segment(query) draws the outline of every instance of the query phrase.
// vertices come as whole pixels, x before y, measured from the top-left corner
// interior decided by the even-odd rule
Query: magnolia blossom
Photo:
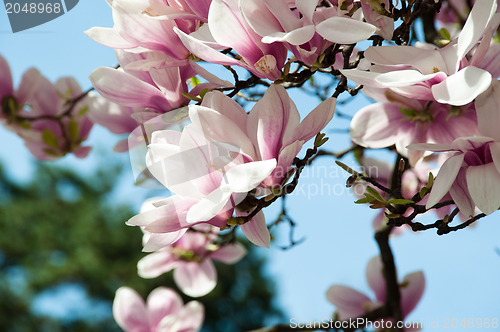
[[[361,6],[365,18],[367,22],[377,27],[377,31],[375,33],[381,36],[387,40],[391,40],[394,32],[394,19],[384,14],[390,14],[386,11],[390,4],[389,0],[374,1],[368,0],[360,0]]]
[[[411,165],[415,165],[424,155],[424,151],[409,150],[405,147],[411,144],[418,143],[450,143],[455,139],[462,136],[472,136],[478,134],[476,113],[472,103],[461,107],[442,104],[430,101],[412,99],[397,94],[387,88],[384,94],[378,93],[373,96],[383,102],[369,105],[358,111],[352,119],[350,129],[350,135],[353,142],[367,148],[382,148],[391,146],[395,144],[398,153],[409,158]]]
[[[375,300],[356,290],[346,286],[340,285],[334,285],[329,288],[326,295],[328,300],[336,306],[339,317],[342,320],[352,318],[361,317],[366,313],[382,306],[386,300],[386,284],[383,272],[383,265],[380,256],[376,256],[369,261],[366,270],[366,277],[369,286],[375,294]],[[406,275],[400,284],[401,304],[403,319],[415,309],[423,294],[425,287],[425,278],[423,272],[419,271]],[[406,331],[411,331],[407,328]]]
[[[499,112],[500,98],[500,82],[496,80],[487,91],[477,98],[475,104],[477,112],[479,131],[486,136],[464,137],[458,138],[450,144],[418,144],[412,145],[408,148],[441,152],[452,152],[452,156],[444,162],[440,169],[426,205],[428,209],[435,205],[449,192],[461,212],[466,216],[473,216],[475,207],[489,215],[500,207],[500,135],[498,129],[500,122]]]
[[[201,106],[190,106],[195,117],[193,121],[199,124],[207,136],[220,142],[225,142],[238,147],[250,158],[254,160],[277,160],[277,167],[264,182],[265,186],[272,187],[279,186],[291,167],[293,160],[301,150],[303,144],[318,134],[329,123],[333,116],[336,102],[336,98],[330,98],[324,101],[308,114],[301,122],[299,112],[283,87],[279,85],[272,84],[261,99],[254,106],[248,115],[236,102],[220,93],[215,91],[206,95]]]
[[[270,44],[278,42],[284,44],[295,56],[299,60],[309,65],[313,64],[324,50],[333,43],[350,44],[368,39],[374,33],[376,28],[372,25],[344,15],[342,11],[335,6],[316,8],[318,1],[314,0],[301,0],[295,1],[296,10],[292,11],[289,2],[285,0],[272,1],[258,0],[239,1],[242,12],[246,20],[255,32],[262,37],[262,42]]]
[[[95,27],[85,32],[91,38],[97,42],[114,49],[129,50],[136,52],[155,51],[163,53],[169,66],[181,66],[186,64],[189,52],[183,45],[174,31],[174,27],[178,28],[187,33],[194,32],[200,21],[207,20],[202,17],[196,15],[186,1],[144,1],[115,0],[107,2],[112,7],[114,27],[110,28]],[[201,7],[208,5],[207,0],[197,3],[197,10],[202,15],[205,10]],[[161,15],[169,11],[175,19],[161,19],[152,16]],[[188,2],[194,4],[193,0]]]
[[[147,61],[154,60],[153,53],[136,54],[120,51],[116,52],[120,63],[126,70],[103,67],[97,68],[89,77],[95,89],[104,97],[112,102],[128,107],[148,108],[158,114],[166,112],[188,104],[189,100],[184,94],[198,95],[204,89],[213,89],[217,87],[232,87],[232,84],[213,75],[191,60],[183,67],[149,67]],[[199,84],[190,90],[187,81],[197,75],[204,78],[209,82]],[[146,60],[145,66],[137,65]]]
[[[257,34],[253,30],[245,20],[239,8],[239,0],[213,0],[210,6],[208,17],[208,24],[201,27],[196,31],[190,34],[176,28],[174,29],[186,47],[196,56],[208,62],[225,65],[237,65],[249,70],[260,78],[267,78],[274,81],[281,77],[281,71],[286,59],[286,48],[280,44],[266,44],[261,41],[261,37]],[[242,58],[239,60],[218,52],[217,49],[226,49],[231,48]]]
[[[128,224],[146,227],[147,231],[154,233],[167,233],[176,232],[184,228],[188,228],[199,223],[207,223],[217,227],[224,227],[233,213],[235,206],[244,199],[247,193],[255,188],[265,179],[269,176],[276,166],[276,160],[253,161],[245,155],[240,153],[240,149],[233,146],[208,140],[202,129],[194,123],[185,127],[182,132],[167,130],[153,133],[147,156],[148,170],[167,188],[175,195],[155,203],[156,208],[150,211],[145,211],[129,220]],[[249,239],[258,245],[269,247],[270,237],[266,227],[262,212],[249,221],[246,228],[250,231],[245,233]],[[255,230],[259,231],[255,238]]]
[[[174,280],[178,287],[186,294],[192,297],[199,297],[207,294],[216,286],[217,280],[217,274],[212,259],[228,264],[233,264],[241,260],[246,253],[246,249],[240,244],[228,244],[221,246],[214,244],[218,234],[217,228],[207,225],[198,225],[194,227],[194,231],[189,230],[177,241],[171,245],[155,252],[141,259],[138,263],[138,275],[144,278],[155,278],[164,273],[174,270]]]
[[[54,84],[47,80],[37,69],[31,68],[24,73],[18,89],[14,91],[10,69],[5,59],[0,56],[0,92],[1,108],[0,119],[7,129],[14,131],[23,138],[26,146],[37,159],[44,160],[52,160],[57,159],[71,152],[80,158],[85,158],[90,151],[90,147],[81,146],[81,143],[87,139],[93,124],[87,117],[87,113],[91,104],[91,98],[81,97],[82,91],[75,79],[69,77],[61,78]]]
[[[333,117],[335,103],[335,99],[331,98],[322,103],[301,122],[298,111],[284,89],[276,85],[271,85],[265,95],[254,107],[249,115],[233,100],[219,92],[208,93],[200,106],[193,105],[189,106],[189,115],[192,123],[184,128],[182,133],[168,130],[153,133],[147,159],[148,169],[162,184],[176,195],[155,203],[156,209],[144,212],[130,219],[128,224],[146,227],[147,231],[154,233],[167,233],[190,227],[198,223],[207,223],[217,227],[224,227],[235,210],[245,199],[248,194],[259,196],[270,193],[270,187],[279,186],[290,169],[294,158],[300,151],[304,143],[320,132]],[[270,238],[261,210],[252,220],[242,225],[242,229],[249,240],[258,245],[268,247]],[[255,206],[241,210],[237,209],[237,214],[242,216],[251,213]]]
[[[488,50],[493,32],[497,29],[500,21],[500,16],[495,14],[497,4],[496,0],[484,0],[473,8],[459,36],[448,45],[440,49],[435,49],[429,46],[424,47],[402,46],[389,46],[369,47],[364,54],[366,59],[374,64],[368,72],[355,69],[342,71],[348,78],[360,84],[377,87],[385,87],[410,98],[429,100],[435,100],[442,103],[458,106],[467,104],[488,88],[491,83],[492,75],[486,70],[480,68],[480,64]],[[466,56],[475,46],[482,37],[481,42],[470,59]]]
[[[122,287],[117,290],[113,304],[113,316],[117,324],[126,332],[195,332],[200,330],[203,323],[204,315],[204,307],[199,301],[192,301],[184,305],[180,296],[170,288],[160,287],[152,291],[145,302],[136,291],[128,287]]]

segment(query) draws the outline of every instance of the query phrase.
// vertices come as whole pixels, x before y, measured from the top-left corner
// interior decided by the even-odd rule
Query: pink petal
[[[340,319],[354,318],[362,316],[365,312],[365,307],[367,304],[372,302],[369,297],[349,287],[340,285],[332,285],[328,290],[326,294],[328,301],[335,305],[339,313]]]
[[[396,65],[407,64],[414,67],[424,74],[430,74],[435,72],[434,68],[445,70],[446,66],[441,56],[437,51],[410,46],[381,46],[376,47],[369,47],[365,52],[365,58],[374,63],[382,65]]]
[[[208,138],[217,142],[229,143],[240,149],[245,153],[251,156],[255,156],[255,150],[251,141],[243,130],[246,122],[243,118],[240,117],[236,118],[234,114],[232,118],[241,122],[237,123],[233,122],[231,119],[216,111],[202,106],[190,105],[189,108],[190,119],[204,134]],[[226,102],[224,106],[234,106],[234,104],[230,104]],[[235,113],[239,112],[239,108],[236,108]],[[226,109],[225,112],[229,112],[231,110]]]
[[[478,166],[472,166],[468,167],[466,176],[467,178],[467,183],[470,194],[477,207],[484,213],[488,215],[497,210],[500,206],[500,174],[497,170],[494,163],[487,163],[489,164]]]
[[[489,144],[490,151],[492,156],[493,162],[494,163],[496,167],[498,172],[500,173],[500,142],[493,142]]]
[[[246,133],[246,127],[247,115],[244,109],[233,99],[228,97],[220,91],[212,91],[207,93],[203,99],[201,106],[204,106],[215,110],[229,119],[239,126],[242,131]]]
[[[260,210],[251,220],[240,226],[243,232],[250,242],[258,246],[269,248],[271,237],[270,239],[270,234],[265,221],[264,213]]]
[[[147,299],[147,307],[151,324],[153,326],[157,326],[162,319],[167,316],[172,315],[176,315],[181,310],[183,306],[183,302],[180,296],[173,290],[169,288],[163,287],[158,287],[152,291],[149,295]]]
[[[414,310],[421,298],[425,289],[425,278],[423,272],[420,271],[409,274],[405,276],[402,282],[403,287],[400,288],[401,298],[401,306],[403,317],[406,317],[410,312]]]
[[[428,209],[438,203],[448,192],[450,188],[455,180],[462,165],[465,155],[463,154],[457,154],[444,162],[440,169],[433,186],[427,202],[426,207]]]
[[[241,193],[245,193],[250,191],[256,187],[270,175],[277,165],[276,159],[271,159],[269,160],[259,161],[242,164],[232,167],[226,172],[224,177],[223,186],[227,186],[231,192]]]
[[[184,235],[187,230],[187,227],[176,232],[168,233],[151,233],[148,239],[144,244],[143,251],[146,252],[153,252],[170,245],[174,243],[180,239]]]
[[[267,35],[262,38],[262,42],[269,44],[276,42],[285,42],[289,43],[293,45],[301,45],[306,43],[310,41],[313,37],[316,31],[313,25],[309,25],[287,32],[276,32],[272,34]]]
[[[450,192],[452,198],[462,214],[468,217],[474,215],[475,205],[470,195],[469,190],[467,186],[466,171],[464,168],[463,170],[459,172],[457,177],[455,181],[450,188],[449,192]]]
[[[129,41],[125,39],[120,35],[116,29],[112,28],[94,27],[84,32],[88,37],[92,39],[96,42],[105,46],[117,49],[128,49],[137,47],[138,45]]]
[[[478,126],[481,133],[486,136],[500,140],[500,132],[498,129],[498,124],[500,124],[500,81],[494,80],[488,90],[481,94],[476,99],[475,104],[477,115]]]
[[[237,65],[249,69],[249,66],[244,64],[240,61],[221,53],[209,46],[208,42],[197,39],[192,36],[185,33],[177,28],[174,28],[175,33],[176,32],[186,48],[192,53],[204,60],[208,62],[225,65]]]
[[[12,78],[10,68],[6,60],[1,56],[0,57],[0,78],[1,76],[0,85],[0,99],[7,95],[13,95],[14,92]]]
[[[117,290],[113,303],[113,316],[118,325],[124,330],[128,332],[151,332],[151,327],[148,318],[148,312],[147,314],[145,303],[136,291],[127,287],[122,287]]]
[[[476,5],[474,5],[464,26],[458,38],[457,51],[458,59],[461,60],[472,48],[479,40],[484,33],[486,28],[488,25],[491,18],[496,11],[497,5],[497,0],[484,0]]]
[[[381,148],[390,146],[396,143],[396,139],[399,133],[398,128],[403,124],[401,121],[402,116],[397,105],[388,103],[375,103],[367,106],[358,111],[354,116],[351,122],[350,135],[353,142],[368,148]],[[409,133],[404,131],[400,135],[405,135]]]
[[[240,55],[248,59],[249,64],[255,63],[263,54],[256,44],[251,32],[245,28],[246,23],[241,14],[236,2],[232,1],[218,0],[213,0],[210,7],[208,19],[208,24],[211,32],[215,40],[222,45],[231,47]]]
[[[313,22],[313,17],[316,7],[317,6],[319,1],[317,0],[296,0],[295,3],[296,6],[299,11],[303,16],[309,23]]]
[[[491,74],[484,70],[473,66],[469,66],[450,76],[440,83],[433,85],[431,89],[434,97],[438,102],[459,106],[465,105],[473,100],[490,86],[492,79]]]
[[[379,74],[376,81],[386,87],[403,87],[432,79],[440,73],[429,74],[425,75],[416,70],[408,69],[401,70],[397,70],[385,73]]]
[[[192,206],[187,213],[186,217],[187,223],[192,223],[208,221],[213,218],[222,211],[228,202],[231,196],[231,192],[221,190],[221,188],[217,188],[206,196],[197,203]]]
[[[323,130],[333,117],[335,109],[336,102],[336,98],[328,98],[320,104],[304,118],[302,122],[298,126],[295,132],[294,137],[295,140],[301,140],[306,142],[318,134],[322,130]]]
[[[179,288],[187,295],[194,297],[199,297],[207,294],[215,288],[217,281],[217,275],[215,267],[210,259],[205,259],[201,264],[194,262],[187,262],[178,266],[174,272],[174,280]]]
[[[254,144],[258,146],[260,151],[260,155],[262,159],[271,159],[277,157],[282,146],[284,137],[290,137],[295,131],[299,124],[300,116],[296,107],[283,87],[274,84],[269,87],[264,96],[254,106],[248,118],[247,127],[247,131]]]
[[[168,249],[170,248],[165,248],[165,249],[157,251],[146,256],[139,260],[137,267],[138,269],[138,275],[143,278],[155,278],[174,269],[178,264],[178,262]]]
[[[113,102],[123,105],[133,107],[148,107],[159,110],[166,111],[171,109],[170,105],[163,94],[156,88],[149,84],[142,81],[127,73],[112,68],[100,67],[95,70],[89,77],[95,89],[103,96]]]
[[[182,200],[175,201],[170,204],[161,206],[149,211],[145,211],[133,217],[126,222],[127,225],[142,226],[146,227],[146,229],[152,232],[163,233],[177,232],[184,227],[189,226],[184,219],[183,213],[185,213],[194,202],[190,201],[183,202]]]
[[[374,25],[353,19],[349,18],[336,16],[327,19],[316,25],[316,32],[329,41],[340,44],[351,44],[366,40],[374,34],[377,29]]]
[[[221,248],[208,255],[210,258],[216,260],[220,261],[226,264],[235,264],[240,260],[246,255],[247,251],[244,246],[238,243],[234,244],[223,245]]]
[[[376,296],[376,299],[380,302],[384,302],[386,298],[386,283],[385,278],[383,274],[383,265],[380,256],[376,256],[371,259],[368,263],[366,269],[366,278],[368,283],[370,287],[374,292]]]
[[[178,314],[179,323],[178,327],[178,331],[194,332],[199,331],[203,323],[204,318],[205,314],[203,305],[197,301],[191,301],[182,308]]]

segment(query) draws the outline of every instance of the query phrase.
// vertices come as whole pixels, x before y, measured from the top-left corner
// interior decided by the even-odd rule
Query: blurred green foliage
[[[171,273],[152,280],[141,279],[136,272],[136,262],[146,254],[141,252],[141,231],[136,227],[128,227],[123,223],[134,214],[132,207],[114,202],[112,191],[119,179],[120,167],[110,166],[85,179],[73,171],[39,163],[32,182],[21,185],[9,179],[0,166],[0,331],[11,332],[56,331],[119,331],[111,316],[111,305],[116,289],[122,286],[132,287],[144,297],[153,289],[161,285],[175,288]],[[206,310],[206,319],[203,332],[243,331],[253,329],[282,317],[281,311],[272,304],[273,282],[263,274],[264,258],[251,254],[237,264],[231,266],[218,264],[219,281],[215,291],[198,300],[204,303]],[[43,294],[47,294],[64,285],[83,288],[90,300],[105,304],[106,313],[95,317],[79,313],[70,313],[64,317],[53,317],[43,316],[34,312],[32,302]],[[192,300],[185,296],[184,301]]]

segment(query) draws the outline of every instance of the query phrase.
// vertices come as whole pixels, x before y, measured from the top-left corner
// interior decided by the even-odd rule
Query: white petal
[[[207,221],[219,214],[228,201],[231,195],[231,192],[222,190],[221,188],[217,188],[217,189],[213,191],[204,198],[190,208],[186,216],[187,223],[193,223],[203,221]]]
[[[423,272],[419,271],[407,275],[404,277],[401,284],[405,286],[400,289],[401,297],[401,308],[403,312],[403,317],[405,317],[416,307],[422,296],[425,289],[425,278]]]
[[[264,213],[260,210],[251,220],[241,226],[243,232],[250,242],[258,246],[269,248],[270,242],[270,234],[265,221]]]
[[[366,295],[352,288],[341,285],[332,285],[328,290],[326,294],[327,299],[336,306],[340,316],[340,319],[344,319],[358,317],[362,316],[365,312],[364,306],[367,303],[373,302]]]
[[[425,75],[416,70],[408,69],[403,70],[397,70],[381,74],[376,78],[376,81],[386,87],[402,87],[425,81],[434,77],[439,73],[436,73]]]
[[[151,327],[148,320],[148,315],[145,304],[143,300],[136,291],[128,287],[121,287],[116,292],[115,298],[114,298],[112,310],[114,319],[120,327],[126,331],[149,331]]]
[[[466,22],[458,38],[458,44],[457,52],[459,60],[463,58],[479,40],[484,33],[486,28],[488,25],[491,18],[496,11],[497,5],[497,0],[482,0],[477,2],[472,9]]]
[[[500,81],[494,80],[488,90],[481,94],[476,98],[475,105],[477,114],[478,128],[483,135],[500,140],[500,130],[498,129],[500,125]]]
[[[335,16],[327,19],[317,25],[316,26],[316,31],[327,40],[339,44],[351,44],[366,40],[372,35],[374,34],[377,29],[374,25],[349,18]]]
[[[491,142],[489,146],[493,161],[496,167],[498,172],[500,173],[500,142]]]
[[[210,259],[205,259],[201,264],[194,262],[188,262],[177,267],[174,272],[174,280],[179,288],[187,295],[194,297],[199,297],[207,294],[216,287],[217,279],[217,273],[215,267]]]
[[[169,288],[163,287],[158,287],[151,292],[148,297],[146,302],[150,320],[152,326],[156,326],[164,317],[171,315],[176,315],[180,311],[183,306],[183,302],[180,296],[173,290]]]
[[[450,76],[442,82],[432,86],[431,91],[437,102],[449,104],[456,106],[462,106],[472,101],[490,86],[492,79],[491,74],[484,70],[473,66],[469,66]]]
[[[225,182],[224,186],[228,186],[231,192],[240,192],[242,193],[250,191],[256,187],[270,175],[277,165],[276,159],[271,159],[269,160],[252,162],[238,165],[230,169],[225,174],[223,182]]]
[[[226,264],[235,264],[240,260],[246,255],[247,251],[244,246],[238,243],[234,244],[230,244],[222,246],[219,250],[217,250],[209,255],[210,258],[216,260],[220,261]]]
[[[478,166],[470,166],[467,170],[467,185],[471,196],[478,208],[487,215],[492,213],[500,207],[500,174],[497,170],[494,163],[487,163],[489,164]]]
[[[441,167],[435,181],[430,193],[426,206],[427,210],[438,203],[448,192],[450,188],[455,180],[462,165],[465,155],[461,153],[454,156],[445,161]]]
[[[105,46],[117,49],[128,49],[137,47],[137,44],[128,41],[121,36],[115,29],[111,28],[94,27],[84,32],[85,34],[96,42]]]

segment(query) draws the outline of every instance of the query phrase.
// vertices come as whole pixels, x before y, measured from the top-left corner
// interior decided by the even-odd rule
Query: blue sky
[[[347,175],[336,168],[332,159],[323,158],[316,163],[304,175],[299,188],[287,201],[291,215],[298,224],[296,238],[305,237],[305,242],[287,251],[280,250],[278,246],[287,244],[287,228],[283,227],[276,245],[271,250],[261,250],[269,257],[268,272],[275,277],[278,288],[277,302],[286,310],[287,316],[301,320],[320,320],[331,317],[333,306],[326,301],[325,292],[332,283],[349,285],[372,296],[365,280],[365,266],[369,259],[378,254],[370,222],[376,213],[366,207],[353,204],[355,198],[344,186]],[[392,240],[400,278],[412,271],[423,270],[428,281],[424,297],[409,319],[427,321],[432,320],[482,318],[499,318],[498,299],[500,295],[500,258],[494,250],[500,246],[498,213],[483,220],[474,228],[440,237],[431,231],[416,234],[408,232]],[[70,12],[55,20],[28,31],[12,34],[5,12],[0,12],[0,53],[10,63],[16,85],[25,69],[35,66],[52,81],[62,76],[74,76],[84,89],[90,87],[88,76],[97,66],[114,66],[116,62],[113,51],[90,40],[82,32],[94,26],[112,27],[111,11],[103,1],[82,1]],[[0,127],[0,161],[5,164],[10,175],[20,181],[29,178],[33,160],[19,138]],[[112,144],[118,139],[101,128],[94,128],[89,145],[98,146],[87,160],[82,161],[70,156],[57,163],[72,166],[84,173],[94,165],[100,153],[127,163],[126,156],[112,153]],[[317,101],[302,93],[294,91],[291,95],[304,117]],[[345,136],[334,134],[326,145],[328,149],[339,151],[350,145]],[[143,188],[133,188],[131,176],[129,184],[122,184],[123,198],[133,191],[138,198],[148,194]],[[348,122],[336,117],[328,129],[347,128]],[[360,100],[346,106],[342,111],[352,113],[366,101]],[[272,206],[266,212],[267,220],[273,220],[280,206]],[[355,165],[353,159],[345,158],[344,163]],[[327,177],[318,176],[325,169],[329,172]],[[434,215],[425,217],[423,221],[433,221]],[[142,201],[134,201],[134,205],[139,206]],[[380,154],[381,158],[387,158],[388,154]]]

